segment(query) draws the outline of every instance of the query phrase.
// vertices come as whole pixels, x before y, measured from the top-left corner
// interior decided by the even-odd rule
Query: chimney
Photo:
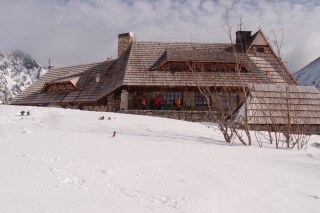
[[[118,34],[118,57],[120,57],[127,49],[133,40],[134,36],[134,32],[130,32],[128,33]]]
[[[99,72],[96,76],[96,82],[99,83],[100,81],[100,74]]]
[[[236,34],[236,44],[241,44],[239,43],[246,44],[248,42],[251,37],[251,32],[253,31],[237,31]]]

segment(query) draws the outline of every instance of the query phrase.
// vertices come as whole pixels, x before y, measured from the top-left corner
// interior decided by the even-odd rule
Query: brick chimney
[[[126,33],[118,34],[118,57],[120,57],[127,49],[133,40],[134,36],[134,32],[128,32],[130,33]]]
[[[246,44],[248,42],[251,37],[251,32],[253,31],[237,31],[236,34],[236,44],[241,44],[239,43]]]

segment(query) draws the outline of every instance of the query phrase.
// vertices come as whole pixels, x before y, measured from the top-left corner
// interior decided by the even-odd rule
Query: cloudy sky
[[[56,67],[73,64],[96,61],[101,61],[109,57],[116,58],[117,52],[117,34],[133,31],[136,35],[136,40],[175,41],[182,41],[205,42],[228,42],[228,37],[221,27],[226,26],[225,12],[227,7],[229,12],[229,20],[234,33],[237,29],[241,17],[243,21],[243,29],[256,32],[260,27],[266,36],[272,38],[271,29],[281,38],[281,27],[284,32],[284,44],[282,51],[288,63],[287,66],[291,72],[297,71],[313,60],[320,56],[320,0],[289,0],[285,1],[261,0],[131,0],[0,0],[0,51],[5,53],[17,49],[29,54],[41,63],[47,66],[49,57]]]

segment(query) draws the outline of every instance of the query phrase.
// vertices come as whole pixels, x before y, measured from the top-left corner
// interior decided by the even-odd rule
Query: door
[[[134,99],[134,109],[142,110],[142,100],[145,99],[146,101],[146,96],[135,96]]]

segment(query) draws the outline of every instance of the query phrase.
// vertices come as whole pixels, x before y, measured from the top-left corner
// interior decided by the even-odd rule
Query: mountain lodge
[[[215,90],[221,101],[214,105],[228,106],[230,113],[234,113],[241,108],[246,100],[237,91],[243,87],[253,94],[264,94],[264,90],[273,91],[270,97],[277,96],[279,85],[286,85],[304,92],[304,96],[299,98],[299,104],[304,106],[304,111],[313,110],[316,114],[312,124],[320,124],[320,97],[319,93],[312,89],[305,89],[300,86],[275,54],[262,31],[260,30],[251,35],[251,31],[236,31],[236,43],[206,43],[184,42],[134,41],[134,32],[118,34],[118,59],[109,59],[104,61],[57,68],[53,68],[32,85],[13,99],[12,104],[17,105],[50,106],[56,106],[75,109],[113,112],[131,110],[142,110],[142,100],[146,101],[146,110],[155,110],[154,101],[161,96],[164,110],[176,110],[175,101],[181,99],[181,106],[183,110],[202,111],[207,111],[210,100],[206,98],[200,88],[210,88]],[[272,116],[282,116],[275,108]],[[260,113],[250,113],[254,117],[264,116]],[[284,104],[278,101],[277,106]],[[253,87],[252,85],[266,85]],[[257,111],[263,111],[263,107]],[[309,115],[304,113],[304,117]]]

